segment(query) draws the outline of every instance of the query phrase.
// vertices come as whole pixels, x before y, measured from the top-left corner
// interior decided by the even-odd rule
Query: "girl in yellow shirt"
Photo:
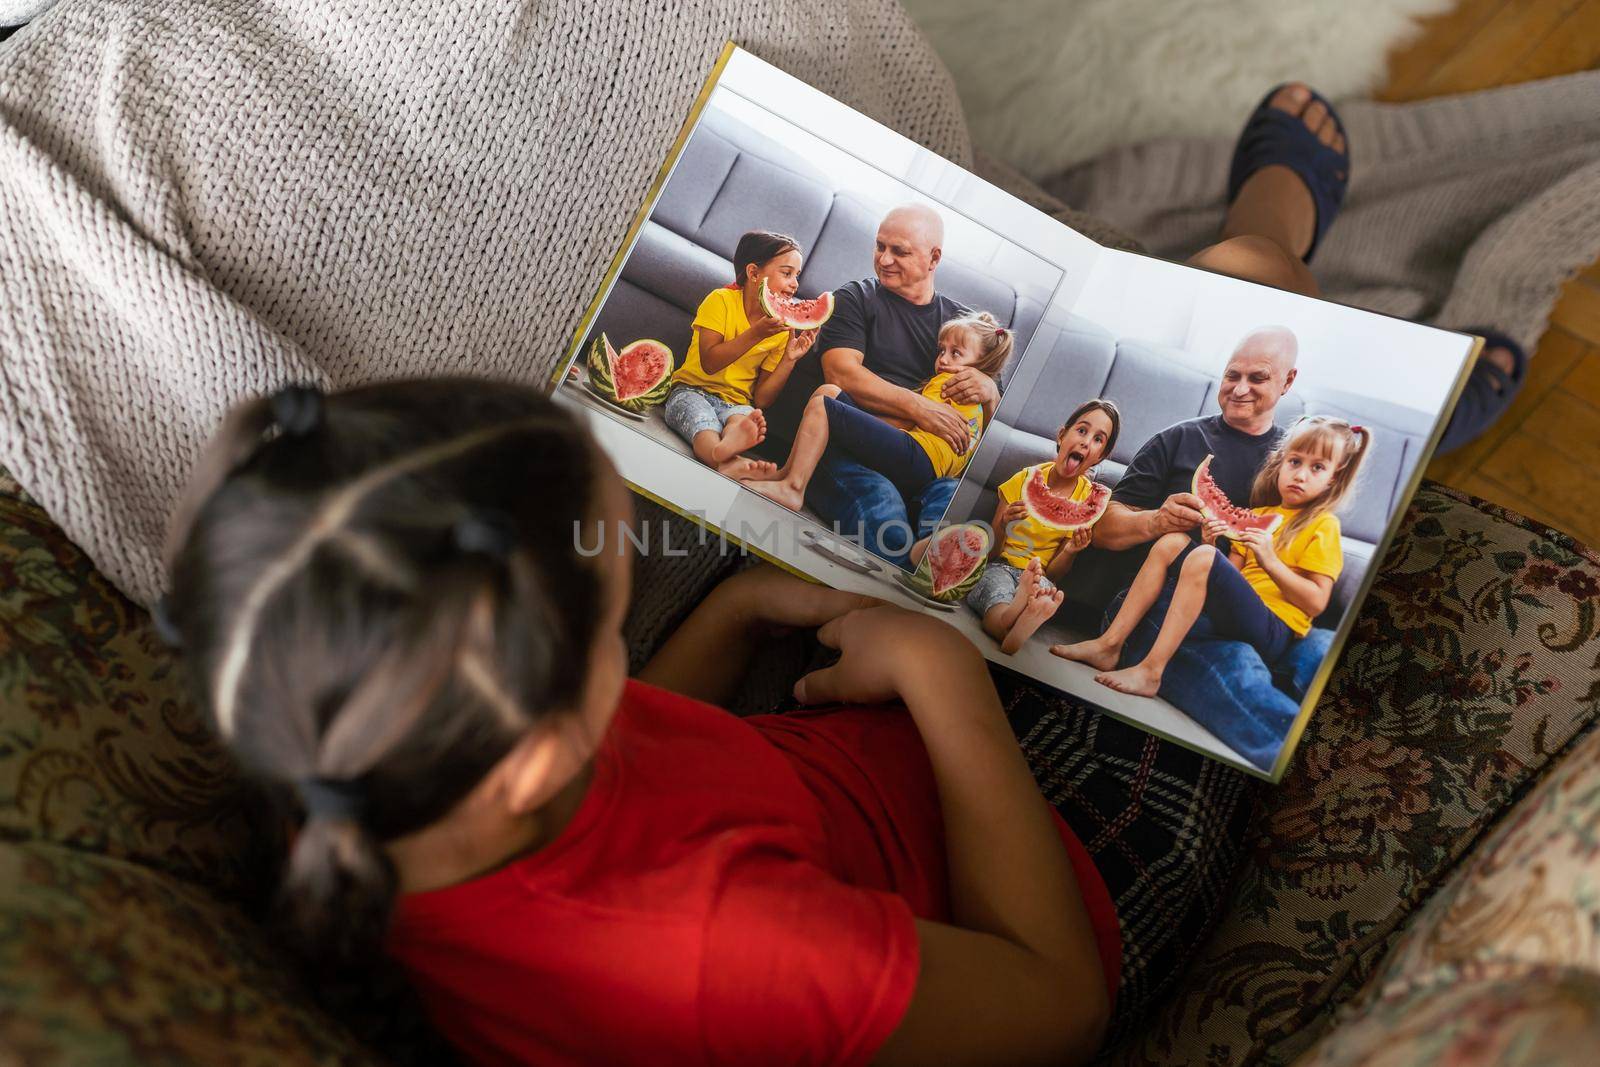
[[[967,421],[971,431],[965,452],[957,453],[948,442],[905,421],[861,410],[838,386],[823,384],[814,391],[801,417],[788,461],[775,475],[756,475],[743,479],[748,487],[797,511],[802,507],[806,488],[826,449],[836,448],[885,476],[906,499],[914,499],[932,480],[961,474],[993,412],[978,404],[959,404],[942,397],[943,384],[956,372],[969,366],[997,379],[1014,348],[1014,338],[989,312],[982,312],[947,321],[940,328],[932,376],[921,388],[921,395],[954,408]]]
[[[1032,516],[1022,500],[1024,486],[1036,475],[1042,476],[1048,494],[1075,503],[1088,498],[1094,489],[1093,470],[1113,449],[1120,433],[1120,412],[1112,400],[1097,398],[1082,404],[1069,415],[1056,436],[1057,452],[1054,460],[1022,469],[997,488],[998,501],[991,525],[994,534],[989,563],[965,602],[980,617],[984,629],[1006,654],[1014,654],[1060,608],[1064,595],[1059,587],[1078,555],[1090,542],[1092,525],[1070,531],[1051,526]]]
[[[785,385],[795,363],[811,349],[817,330],[789,331],[779,319],[764,314],[758,297],[764,280],[770,292],[787,298],[795,293],[804,257],[792,236],[753,230],[742,235],[733,254],[737,282],[710,292],[697,309],[687,355],[673,376],[673,386],[664,405],[664,419],[692,448],[697,459],[730,477],[771,476],[778,472],[774,463],[751,459],[742,454],[765,438],[766,424],[761,408],[773,402]]]
[[[1252,512],[1283,516],[1275,532],[1248,531],[1223,558],[1216,543],[1226,535],[1226,524],[1214,519],[1202,526],[1202,545],[1195,546],[1187,533],[1169,533],[1156,541],[1109,627],[1100,639],[1052,648],[1056,654],[1100,668],[1095,680],[1119,691],[1150,697],[1158,692],[1165,667],[1185,637],[1199,627],[1209,634],[1251,643],[1269,664],[1282,656],[1291,641],[1308,633],[1312,618],[1324,611],[1343,562],[1340,525],[1334,511],[1350,492],[1371,442],[1369,430],[1331,416],[1306,416],[1297,420],[1257,474],[1251,493]],[[1157,639],[1142,662],[1115,671],[1124,644],[1144,615],[1164,601],[1165,611]],[[1176,578],[1168,578],[1168,569],[1182,557]]]

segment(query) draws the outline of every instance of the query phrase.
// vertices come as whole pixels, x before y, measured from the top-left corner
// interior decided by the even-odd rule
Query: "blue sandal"
[[[1436,454],[1441,455],[1460,447],[1483,434],[1508,408],[1525,382],[1528,358],[1522,347],[1500,332],[1486,328],[1471,328],[1465,331],[1484,337],[1484,345],[1470,374],[1459,401],[1441,438]],[[1514,368],[1509,375],[1481,354],[1494,347],[1502,347],[1511,353]]]
[[[1312,195],[1317,217],[1313,238],[1302,260],[1308,263],[1339,210],[1347,187],[1350,170],[1349,140],[1341,120],[1328,101],[1311,89],[1309,103],[1321,101],[1346,141],[1345,150],[1342,154],[1323,144],[1298,116],[1270,106],[1270,101],[1285,85],[1278,85],[1268,93],[1247,120],[1234,150],[1227,189],[1227,203],[1232,204],[1246,180],[1265,166],[1285,165],[1301,178]]]

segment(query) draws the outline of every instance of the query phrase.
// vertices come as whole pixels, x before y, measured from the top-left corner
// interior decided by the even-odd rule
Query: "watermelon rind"
[[[1111,488],[1099,482],[1092,482],[1090,496],[1084,501],[1070,502],[1074,505],[1089,508],[1089,514],[1081,521],[1063,524],[1037,510],[1030,493],[1035,483],[1043,481],[1042,472],[1036,468],[1034,474],[1025,480],[1020,496],[1025,508],[1032,519],[1053,530],[1070,532],[1082,528],[1094,526],[1105,513],[1111,497]]]
[[[943,527],[933,535],[917,568],[906,581],[920,595],[933,600],[950,603],[963,599],[978,582],[987,566],[989,552],[992,546],[992,536],[989,527],[983,523],[964,523]],[[962,530],[974,530],[981,537],[983,547],[978,557],[977,565],[963,580],[947,589],[936,593],[931,561],[936,544],[945,537]]]
[[[613,348],[605,334],[601,333],[592,344],[587,357],[590,386],[609,402],[628,411],[642,413],[663,403],[670,391],[675,358],[669,346],[653,339],[643,339],[630,343],[619,352]],[[625,399],[617,398],[614,376],[614,362],[640,345],[653,345],[663,350],[667,357],[665,371],[660,381],[644,393]]]
[[[819,313],[808,318],[800,318],[792,314],[791,309],[784,307],[788,302],[771,294],[763,277],[759,297],[760,307],[768,316],[782,320],[789,329],[800,330],[818,329],[831,318],[835,303],[832,292],[825,292],[817,298]]]
[[[1281,514],[1257,515],[1232,503],[1209,476],[1209,466],[1214,455],[1208,454],[1197,467],[1191,480],[1191,492],[1201,501],[1201,511],[1206,520],[1222,520],[1228,527],[1226,535],[1232,540],[1238,540],[1247,529],[1260,527],[1270,534],[1274,534],[1284,519]],[[1207,485],[1202,483],[1209,483],[1209,487],[1228,507],[1252,520],[1247,524],[1244,520],[1230,517],[1218,510],[1208,498]]]

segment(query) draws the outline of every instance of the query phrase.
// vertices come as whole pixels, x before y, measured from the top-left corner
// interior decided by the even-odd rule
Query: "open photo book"
[[[720,57],[556,374],[555,396],[583,416],[630,486],[714,532],[803,576],[944,618],[996,663],[1163,737],[1273,782],[1281,777],[1481,346],[1481,340],[1100,245],[1082,234],[729,43]],[[683,552],[663,530],[642,530],[644,551]]]

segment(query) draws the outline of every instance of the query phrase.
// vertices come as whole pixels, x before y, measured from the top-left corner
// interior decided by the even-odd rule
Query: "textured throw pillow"
[[[1114,1051],[1120,1064],[1287,1063],[1321,1037],[1337,1007],[1368,981],[1402,925],[1439,887],[1497,817],[1596,717],[1595,659],[1600,646],[1595,607],[1600,588],[1600,560],[1569,537],[1444,487],[1425,483],[1382,567],[1285,781],[1261,794],[1262,811],[1251,829],[1248,858],[1222,920],[1180,989],[1136,1038]]]
[[[378,1062],[337,1023],[314,1006],[258,926],[202,889],[143,866],[45,842],[0,843],[0,983],[5,1010],[0,1012],[0,1058],[36,1066],[89,1064],[362,1064]]]
[[[1299,1062],[1304,1067],[1384,1063],[1474,1065],[1525,1064],[1591,1064],[1600,1045],[1600,819],[1600,734],[1591,733],[1524,799],[1515,806],[1406,929],[1362,994],[1341,1013],[1332,1032]]]
[[[43,511],[0,472],[0,837],[52,841],[157,868],[239,900],[256,897],[269,885],[282,840],[271,832],[277,821],[263,816],[258,795],[242,783],[230,758],[214,740],[188,697],[174,657],[154,634],[146,613],[118,593]]]

